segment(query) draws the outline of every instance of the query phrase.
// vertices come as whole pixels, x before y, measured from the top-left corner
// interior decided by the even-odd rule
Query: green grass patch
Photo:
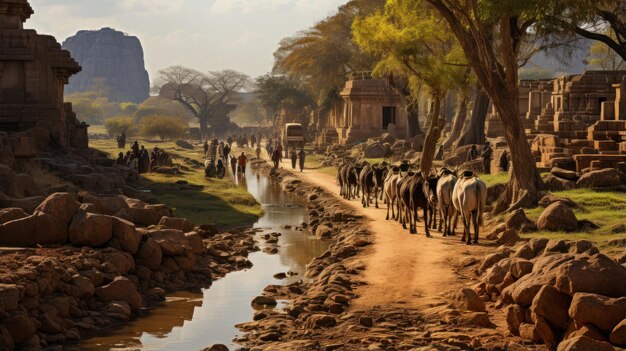
[[[174,142],[164,142],[140,140],[139,143],[151,151],[156,145],[170,154],[175,163],[189,167],[188,171],[181,175],[169,175],[150,173],[142,175],[137,185],[140,189],[149,191],[149,196],[159,202],[167,205],[175,210],[175,215],[186,218],[197,224],[212,223],[231,226],[247,225],[255,222],[263,213],[262,207],[246,189],[233,183],[229,177],[222,179],[205,179],[203,167],[193,168],[181,161],[187,157],[204,163],[201,146],[191,151],[176,146]],[[120,151],[114,139],[96,139],[90,141],[90,147],[98,149],[108,153],[115,158]],[[175,184],[179,180],[184,180],[193,185],[198,185],[203,187],[193,187]],[[134,140],[129,140],[128,148],[131,144]]]

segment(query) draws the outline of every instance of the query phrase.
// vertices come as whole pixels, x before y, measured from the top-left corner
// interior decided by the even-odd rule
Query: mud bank
[[[355,214],[352,210],[344,205],[333,195],[285,170],[273,171],[266,162],[256,161],[253,166],[278,179],[286,191],[292,192],[306,200],[309,213],[308,228],[317,236],[329,240],[331,244],[328,250],[309,264],[306,275],[309,281],[285,286],[269,285],[263,292],[263,296],[272,299],[291,300],[283,310],[266,309],[255,314],[253,321],[237,325],[246,334],[237,341],[246,346],[241,350],[516,350],[542,350],[545,346],[523,345],[520,338],[507,336],[506,325],[500,312],[493,313],[493,306],[486,306],[474,300],[478,295],[465,296],[457,291],[449,291],[448,298],[419,310],[394,306],[377,305],[367,309],[352,306],[364,284],[362,276],[366,266],[364,255],[371,247],[373,236],[368,230],[369,219]],[[477,282],[475,268],[480,258],[465,257],[450,260],[450,269],[468,281],[468,285]]]

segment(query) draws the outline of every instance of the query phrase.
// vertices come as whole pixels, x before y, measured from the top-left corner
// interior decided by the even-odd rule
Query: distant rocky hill
[[[150,86],[149,77],[144,65],[144,58],[142,46],[138,38],[110,28],[104,28],[94,31],[80,31],[75,35],[66,39],[61,46],[70,51],[72,56],[82,67],[82,71],[70,79],[66,92],[70,93],[91,91],[106,85],[109,97],[112,101],[123,102],[141,102],[148,98]]]

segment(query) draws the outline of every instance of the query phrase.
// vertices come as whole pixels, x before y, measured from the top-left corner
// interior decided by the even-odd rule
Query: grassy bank
[[[187,218],[197,224],[212,223],[230,226],[248,225],[255,222],[263,213],[261,206],[245,189],[234,184],[228,176],[223,179],[206,179],[202,167],[194,168],[182,162],[186,157],[204,163],[201,147],[189,150],[178,147],[174,142],[163,142],[139,140],[140,144],[144,145],[150,151],[156,146],[163,149],[171,155],[174,163],[187,166],[189,170],[180,175],[168,175],[152,173],[142,175],[137,187],[147,192],[152,198],[173,208],[177,216]],[[90,141],[90,147],[102,150],[116,158],[119,151],[115,139],[95,139]],[[183,180],[194,186],[175,184],[179,180]],[[127,147],[131,146],[129,141]]]

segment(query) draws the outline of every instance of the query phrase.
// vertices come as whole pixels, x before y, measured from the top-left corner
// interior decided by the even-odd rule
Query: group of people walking
[[[124,154],[123,152],[119,152],[116,162],[117,165],[126,166],[136,170],[138,174],[141,174],[151,172],[156,166],[171,166],[171,160],[168,154],[162,149],[155,147],[151,153],[142,145],[139,145],[138,141],[136,141],[131,145],[131,149]],[[122,143],[118,143],[118,146],[125,146],[125,141]],[[118,139],[119,140],[122,136],[125,140],[125,136],[123,133]]]
[[[210,141],[205,141],[203,145],[205,158],[209,159],[205,163],[205,176],[209,178],[217,177],[222,179],[225,175],[227,165],[230,164],[231,170],[233,175],[245,175],[245,171],[248,159],[243,151],[239,156],[231,156],[232,149],[231,144],[233,138],[229,136],[225,142],[214,139]]]

